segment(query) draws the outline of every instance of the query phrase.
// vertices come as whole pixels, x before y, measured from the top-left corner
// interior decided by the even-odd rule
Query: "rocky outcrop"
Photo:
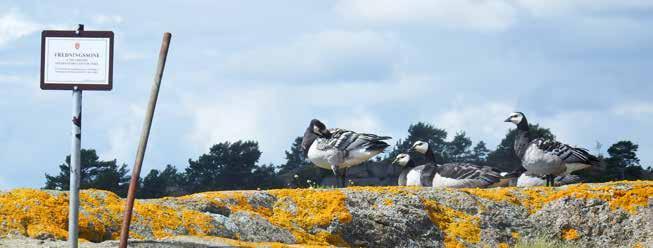
[[[352,187],[345,189],[288,189],[261,191],[208,192],[179,197],[137,201],[131,232],[132,238],[173,244],[193,241],[197,244],[222,244],[252,246],[270,246],[288,244],[381,247],[509,247],[524,239],[543,238],[557,240],[567,240],[581,247],[653,247],[653,181],[636,181],[599,184],[581,184],[555,188],[543,188],[449,189],[441,190],[413,187]],[[67,229],[67,194],[62,192],[19,189],[0,194],[0,235],[4,237],[22,236],[42,240],[65,240]],[[101,242],[118,238],[124,201],[112,193],[98,190],[84,190],[81,195],[80,237],[91,242]]]

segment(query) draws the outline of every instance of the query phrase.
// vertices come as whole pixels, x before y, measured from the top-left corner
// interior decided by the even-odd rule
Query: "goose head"
[[[421,154],[426,154],[429,148],[429,144],[427,142],[423,141],[416,141],[413,145],[410,150],[412,151],[416,151]]]
[[[391,164],[396,164],[401,166],[404,167],[409,164],[410,160],[410,155],[404,153],[398,154]]]
[[[320,137],[330,137],[331,134],[328,129],[327,129],[325,124],[320,121],[316,119],[312,119],[310,123],[308,128],[311,132]]]
[[[525,115],[521,112],[514,112],[509,115],[509,117],[503,122],[511,122],[516,125],[518,125],[524,121],[526,120]]]

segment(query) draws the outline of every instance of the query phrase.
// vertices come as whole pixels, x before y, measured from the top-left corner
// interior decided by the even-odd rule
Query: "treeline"
[[[261,153],[257,142],[251,141],[223,142],[212,146],[207,153],[200,156],[195,160],[189,159],[186,168],[181,170],[172,165],[167,165],[163,170],[151,169],[139,182],[138,198],[155,198],[218,190],[251,189],[263,189],[289,187],[306,187],[318,184],[331,173],[311,165],[304,156],[301,150],[301,137],[297,137],[285,153],[285,163],[278,165],[258,163]],[[504,171],[512,171],[521,165],[513,150],[513,144],[516,133],[514,129],[510,130],[495,149],[490,150],[482,140],[474,144],[464,131],[458,132],[447,142],[448,132],[426,123],[420,122],[409,126],[407,138],[400,139],[390,151],[372,161],[365,162],[371,165],[378,164],[388,164],[399,153],[407,152],[414,141],[421,140],[430,143],[438,163],[455,162],[468,162],[496,167]],[[602,166],[579,172],[587,182],[597,182],[617,180],[653,179],[653,168],[643,169],[637,156],[638,145],[630,141],[624,140],[611,145],[606,156],[599,154],[600,146],[597,142],[596,151],[591,151],[602,159]],[[81,189],[92,188],[108,190],[125,197],[130,177],[126,164],[118,165],[116,160],[101,161],[94,150],[82,150],[81,157],[82,168],[80,185]],[[45,189],[67,190],[69,186],[69,169],[70,157],[66,156],[65,163],[59,165],[60,171],[56,176],[46,175]],[[555,135],[548,129],[531,124],[533,138],[542,137],[555,139]],[[422,156],[413,155],[418,161]]]

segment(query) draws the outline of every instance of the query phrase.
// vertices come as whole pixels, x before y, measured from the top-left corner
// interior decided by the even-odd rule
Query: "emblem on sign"
[[[79,49],[80,45],[79,41],[78,43],[77,41],[74,46],[76,48],[74,49]]]

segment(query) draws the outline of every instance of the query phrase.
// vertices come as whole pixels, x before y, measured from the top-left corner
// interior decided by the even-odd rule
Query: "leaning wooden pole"
[[[120,245],[121,248],[126,248],[128,243],[129,233],[129,228],[131,220],[135,198],[143,160],[145,153],[150,131],[157,100],[162,77],[164,69],[171,37],[169,32],[164,33],[157,66],[156,71],[145,118],[138,148],[136,158],[132,172],[124,214],[123,221],[121,228]]]

